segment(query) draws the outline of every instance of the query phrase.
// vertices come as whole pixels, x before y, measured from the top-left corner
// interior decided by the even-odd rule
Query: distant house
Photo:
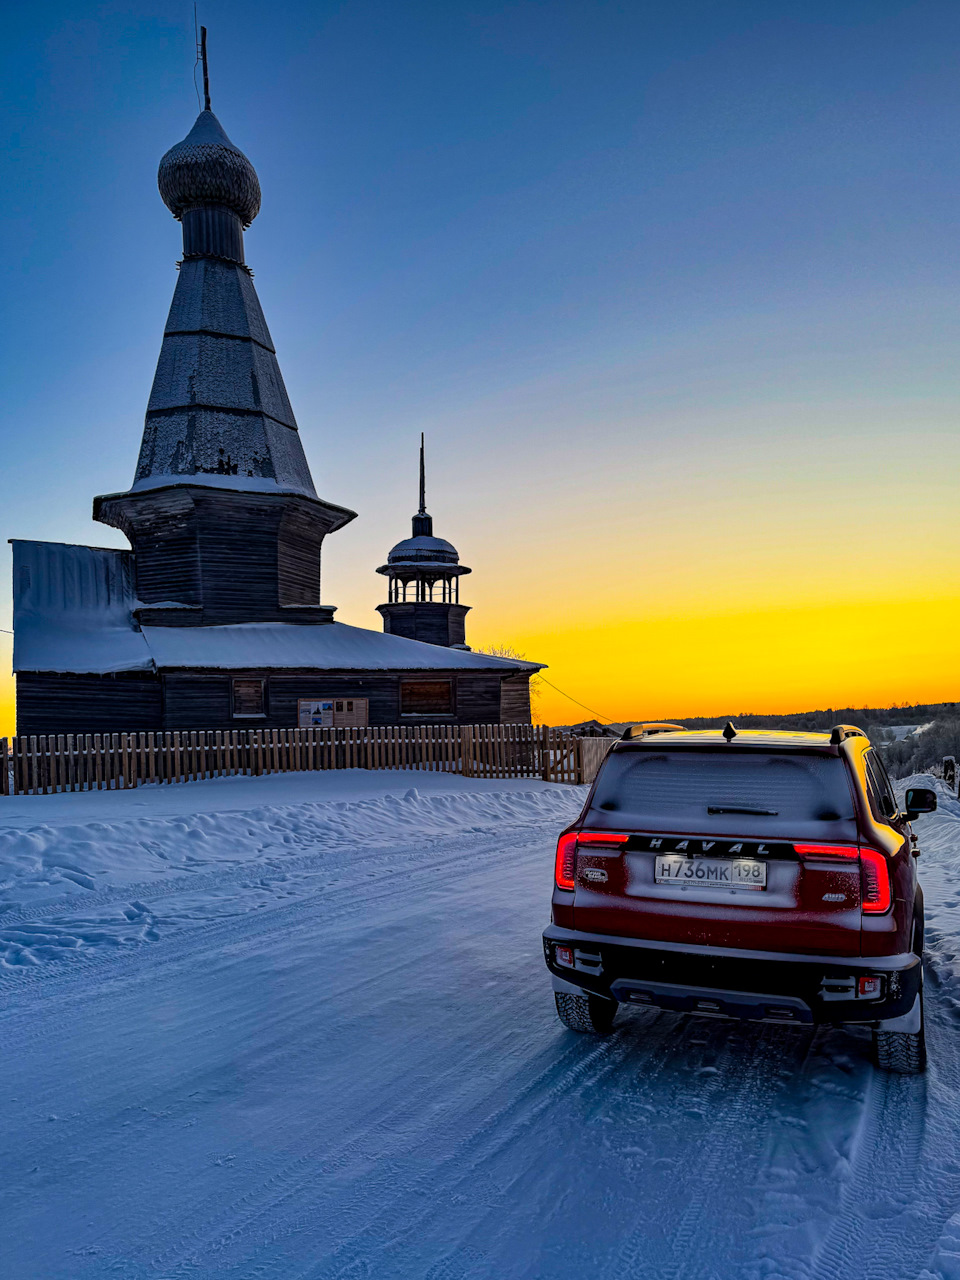
[[[159,192],[183,228],[183,256],[148,407],[135,479],[129,490],[94,499],[94,519],[125,532],[131,551],[14,540],[14,650],[19,734],[324,725],[530,722],[529,680],[540,664],[491,657],[467,650],[458,577],[468,572],[450,543],[434,538],[424,502],[421,446],[421,502],[412,537],[394,548],[380,572],[389,578],[383,633],[333,622],[334,607],[320,602],[322,540],[356,517],[354,512],[317,497],[271,339],[244,256],[243,233],[260,210],[260,185],[250,161],[228,139],[208,103],[186,138],[162,157]]]

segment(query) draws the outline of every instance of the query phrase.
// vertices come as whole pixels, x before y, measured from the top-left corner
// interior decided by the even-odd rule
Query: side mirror
[[[921,814],[934,812],[937,807],[937,796],[934,790],[926,788],[909,788],[905,794],[905,807],[908,820],[912,820]]]

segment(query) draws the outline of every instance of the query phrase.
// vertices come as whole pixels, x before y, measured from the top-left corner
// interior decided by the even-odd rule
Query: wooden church
[[[222,129],[208,98],[188,137],[165,153],[159,167],[159,193],[183,229],[183,256],[152,387],[134,482],[128,490],[95,498],[93,518],[126,534],[131,550],[14,540],[14,615],[18,734],[418,723],[530,723],[529,680],[540,664],[495,658],[468,650],[458,581],[467,570],[450,543],[435,537],[425,503],[422,441],[420,506],[411,537],[396,545],[379,571],[388,581],[382,633],[334,622],[335,607],[321,602],[321,551],[324,538],[355,518],[355,512],[318,497],[244,251],[244,233],[259,212],[261,193],[254,167]]]

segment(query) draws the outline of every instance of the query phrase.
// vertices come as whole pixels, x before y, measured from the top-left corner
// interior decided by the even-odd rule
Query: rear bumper
[[[680,1012],[797,1024],[856,1023],[872,1025],[908,1015],[915,1005],[921,982],[921,959],[912,953],[883,957],[841,958],[651,944],[633,939],[579,932],[551,925],[543,932],[544,955],[556,989],[594,994],[626,1003],[651,1006]],[[857,996],[860,976],[880,978],[880,997]],[[573,967],[556,962],[556,945],[572,948],[575,962]]]

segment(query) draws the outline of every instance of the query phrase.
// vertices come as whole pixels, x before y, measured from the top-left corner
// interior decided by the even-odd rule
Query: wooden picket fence
[[[45,794],[96,789],[127,789],[148,783],[166,784],[225,776],[358,768],[376,770],[410,769],[449,772],[477,778],[538,778],[563,784],[592,781],[611,740],[579,738],[545,725],[509,725],[368,727],[22,736],[0,740],[0,795]]]

